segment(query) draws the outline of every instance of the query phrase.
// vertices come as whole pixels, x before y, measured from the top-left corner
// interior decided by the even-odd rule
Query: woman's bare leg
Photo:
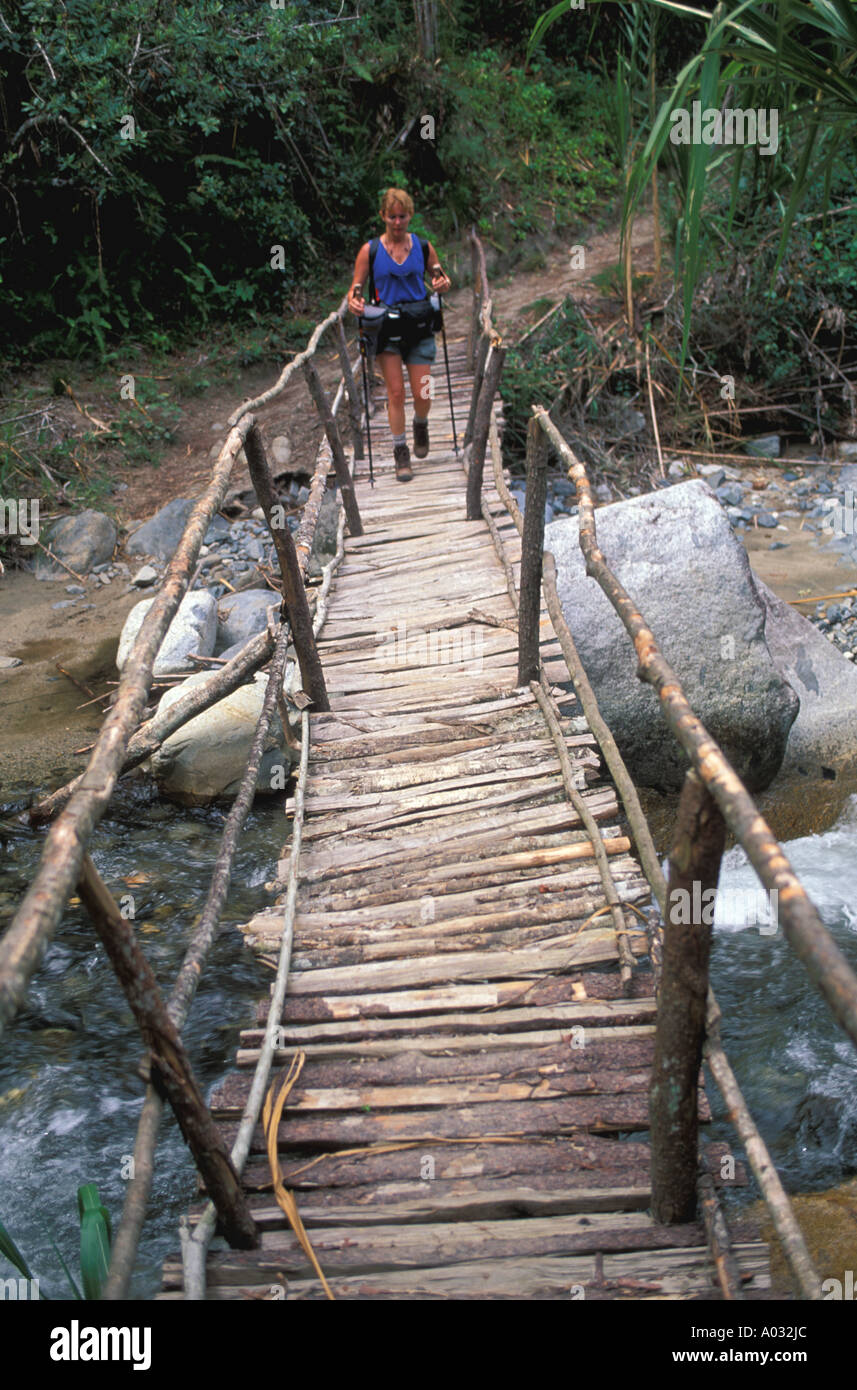
[[[405,395],[404,376],[401,357],[397,353],[389,352],[378,353],[376,360],[383,375],[387,391],[387,408],[390,427],[393,436],[402,436],[405,432],[405,413],[404,409]]]
[[[427,418],[430,410],[432,395],[431,365],[424,363],[413,363],[407,367],[416,416],[420,419]]]

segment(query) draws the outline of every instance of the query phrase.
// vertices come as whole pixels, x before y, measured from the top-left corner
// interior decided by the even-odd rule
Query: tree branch
[[[60,124],[70,131],[80,142],[100,167],[112,178],[113,174],[87,142],[84,136],[61,115],[57,113],[42,112],[37,115],[29,118],[23,123],[11,138],[10,144],[14,147],[28,130],[33,127],[38,127],[39,122],[45,119],[52,120]]]

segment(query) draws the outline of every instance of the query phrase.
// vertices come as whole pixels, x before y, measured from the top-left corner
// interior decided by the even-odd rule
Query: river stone
[[[175,498],[159,510],[153,517],[138,528],[128,540],[125,547],[128,553],[155,557],[163,561],[169,561],[175,552],[195,503],[193,499]],[[221,517],[215,515],[204,539],[206,543],[228,533],[230,525]]]
[[[779,435],[775,434],[761,436],[745,441],[744,446],[745,452],[756,457],[778,458],[780,454],[781,443]]]
[[[237,793],[249,754],[267,683],[267,674],[257,673],[253,683],[242,686],[174,732],[150,760],[149,766],[163,794],[185,805],[203,805],[223,797],[232,797]],[[289,749],[283,750],[282,726],[276,714],[272,720],[257,779],[257,791],[271,793],[283,790],[292,765]],[[169,708],[188,688],[202,683],[210,673],[199,672],[164,694],[159,709]]]
[[[328,488],[323,495],[319,510],[307,572],[308,576],[315,577],[321,574],[323,564],[335,554],[339,520],[339,503],[337,493]]]
[[[836,819],[849,796],[857,792],[857,670],[825,636],[793,606],[776,596],[757,575],[754,584],[766,610],[766,641],[776,668],[800,698],[800,712],[791,730],[782,766],[767,795],[772,807],[761,807],[770,820],[770,810],[776,810],[776,834],[789,839],[824,827]]]
[[[158,676],[195,669],[188,657],[194,653],[206,656],[213,654],[216,631],[216,600],[206,590],[197,590],[185,595],[169,627],[154,664],[153,673]],[[117,668],[121,671],[126,663],[135,639],[155,598],[140,600],[129,612],[121,633],[116,660]]]
[[[273,605],[278,609],[280,605],[279,595],[269,589],[252,588],[225,595],[217,605],[218,624],[216,637],[215,654],[220,655],[227,648],[237,644],[243,645],[252,637],[266,628],[267,610]]]
[[[272,441],[270,447],[270,460],[273,465],[280,468],[287,466],[290,461],[292,448],[290,439],[286,436],[277,436]]]
[[[598,542],[605,558],[640,609],[681,683],[689,702],[752,791],[766,787],[779,769],[799,706],[798,696],[776,669],[765,641],[765,609],[754,587],[748,559],[711,491],[701,480],[693,480],[666,490],[613,504],[597,511]],[[636,782],[663,792],[680,789],[688,761],[664,719],[655,692],[637,678],[634,648],[614,609],[595,581],[586,576],[578,539],[578,520],[573,517],[556,522],[546,529],[545,543],[556,559],[559,596],[575,642],[603,714]]]
[[[80,513],[62,518],[51,529],[46,542],[56,557],[78,574],[84,574],[92,570],[94,566],[105,563],[111,559],[118,535],[117,526],[105,515],[90,508]],[[44,553],[40,552],[36,559],[35,573],[38,580],[68,579],[68,570],[50,560]]]

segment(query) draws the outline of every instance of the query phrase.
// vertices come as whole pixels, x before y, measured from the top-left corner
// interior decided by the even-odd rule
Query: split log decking
[[[365,535],[347,540],[318,643],[332,712],[313,715],[293,952],[277,1065],[286,1067],[299,1049],[307,1056],[278,1128],[283,1181],[294,1194],[318,1259],[336,1298],[718,1298],[702,1224],[658,1226],[651,1220],[647,1118],[655,1004],[644,923],[628,908],[623,914],[635,968],[627,988],[620,979],[617,937],[591,846],[565,790],[551,732],[532,692],[516,689],[517,636],[507,577],[485,521],[466,522],[465,475],[453,452],[445,390],[432,411],[432,454],[404,486],[393,475],[389,432],[373,420],[376,486],[370,491],[361,465],[357,491]],[[324,1298],[324,1290],[274,1198],[261,1125],[242,1179],[263,1237],[258,1250],[208,1253],[208,1298]],[[601,832],[620,901],[642,908],[650,892],[625,834],[615,794],[574,697],[558,691],[561,728],[587,804]],[[214,1115],[230,1143],[244,1106],[268,1015],[266,1000],[237,1057],[238,1068],[211,1098]],[[732,1230],[746,1294],[768,1286],[768,1252],[750,1230]],[[274,961],[282,932],[282,909],[271,907],[244,928],[253,948]],[[484,496],[516,576],[521,540],[488,479]],[[545,608],[539,650],[549,682],[569,679]],[[451,361],[460,439],[471,381],[458,352]],[[166,1262],[163,1298],[182,1296],[179,1257]],[[716,1182],[724,1145],[707,1149]]]

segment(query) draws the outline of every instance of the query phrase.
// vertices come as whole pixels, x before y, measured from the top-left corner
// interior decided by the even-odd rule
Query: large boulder
[[[267,683],[267,675],[259,672],[252,683],[241,687],[170,735],[150,761],[150,768],[163,794],[185,805],[202,805],[223,797],[236,795],[247,762]],[[283,749],[283,734],[279,717],[272,720],[257,779],[257,792],[270,793],[283,790],[292,765],[289,749]],[[188,688],[204,681],[209,673],[203,672],[192,676],[163,696],[160,708],[168,709]]]
[[[195,504],[193,499],[175,498],[159,510],[154,516],[137,528],[127,541],[125,548],[128,553],[156,557],[163,561],[169,561],[174,554]],[[205,537],[206,544],[229,531],[229,524],[221,517],[215,515]]]
[[[228,594],[221,598],[217,606],[218,620],[215,651],[220,656],[227,648],[237,644],[242,645],[266,627],[268,609],[272,606],[279,610],[280,596],[270,589],[246,589],[233,594]]]
[[[62,518],[52,527],[45,543],[57,558],[78,574],[86,574],[96,565],[107,563],[112,557],[118,535],[117,526],[105,515],[90,508],[80,513]],[[40,552],[36,560],[35,574],[38,580],[68,580],[68,570]]]
[[[308,577],[316,577],[321,574],[323,566],[335,554],[340,512],[339,494],[328,487],[322,497],[313,538],[313,543],[307,570]]]
[[[695,480],[652,494],[600,508],[597,513],[598,542],[607,562],[634,600],[682,684],[692,708],[719,743],[750,790],[759,791],[770,783],[782,763],[790,730],[798,714],[799,698],[775,665],[765,640],[766,610],[756,590],[746,553],[734,536],[725,514],[705,483]],[[639,681],[634,647],[614,609],[593,578],[586,577],[576,517],[555,522],[546,528],[545,545],[556,558],[559,596],[577,648],[605,718],[634,779],[641,785],[666,792],[680,789],[688,761],[665,720],[653,689]]]
[[[790,733],[782,767],[760,806],[779,838],[788,839],[825,828],[836,820],[849,796],[857,793],[857,670],[817,628],[788,603],[776,596],[757,575],[753,580],[766,610],[766,641],[776,667],[800,697],[800,711]]]
[[[153,675],[158,676],[183,672],[196,669],[189,659],[191,654],[212,655],[214,648],[217,621],[216,603],[212,595],[204,590],[196,590],[185,595],[168,629],[153,666]],[[131,649],[144,620],[155,599],[150,598],[139,601],[130,611],[121,632],[116,660],[117,668],[121,671],[127,662]]]

